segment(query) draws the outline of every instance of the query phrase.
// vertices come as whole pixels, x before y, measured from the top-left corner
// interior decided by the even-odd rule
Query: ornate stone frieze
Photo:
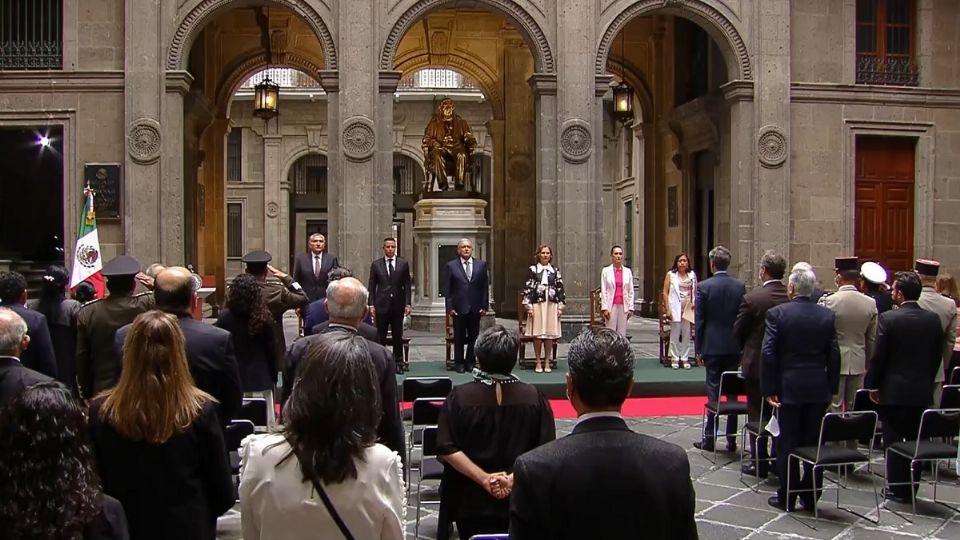
[[[574,163],[580,163],[589,159],[593,149],[593,143],[590,128],[590,124],[584,120],[575,118],[567,120],[562,124],[560,143],[561,153],[565,160]]]
[[[343,124],[342,137],[341,143],[345,156],[352,161],[365,161],[371,157],[375,149],[375,132],[373,122],[368,118],[364,116],[355,116],[347,119]]]
[[[785,132],[778,126],[772,125],[768,125],[761,128],[758,135],[758,157],[760,162],[764,167],[771,168],[776,168],[781,166],[786,160],[788,153],[787,142]]]
[[[147,118],[140,118],[131,123],[128,130],[127,142],[129,155],[136,163],[143,164],[149,164],[158,160],[160,156],[161,146],[161,139],[160,124],[155,120]]]

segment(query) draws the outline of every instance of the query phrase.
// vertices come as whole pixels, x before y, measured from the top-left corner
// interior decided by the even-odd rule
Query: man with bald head
[[[166,268],[156,275],[154,286],[154,294],[157,308],[177,317],[184,335],[188,365],[196,386],[217,399],[222,424],[226,425],[238,412],[242,403],[242,387],[230,332],[191,318],[191,309],[197,299],[191,272],[183,267],[175,266]],[[114,349],[122,369],[122,347],[131,325],[127,325],[117,330],[114,341]]]
[[[323,332],[301,338],[294,342],[287,353],[286,362],[287,367],[284,377],[284,381],[295,381],[304,353],[310,344],[319,340],[322,335],[331,332],[343,332],[355,334],[367,312],[368,291],[360,281],[352,277],[345,277],[329,283],[326,290],[326,307],[329,314],[329,324]],[[396,366],[393,354],[374,339],[365,338],[370,354],[370,358],[377,370],[383,413],[377,430],[379,442],[398,453],[403,459],[405,455],[404,434],[399,412],[397,396]],[[283,403],[289,396],[293,385],[289,384],[284,387]]]

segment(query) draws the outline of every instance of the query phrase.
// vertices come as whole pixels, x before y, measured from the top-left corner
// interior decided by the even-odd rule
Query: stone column
[[[557,245],[558,223],[557,219],[558,197],[557,160],[557,77],[553,74],[536,73],[528,80],[534,95],[536,127],[535,149],[536,171],[536,201],[538,216],[536,233],[539,240],[552,246]]]
[[[757,239],[756,180],[752,156],[754,145],[753,84],[748,81],[734,81],[723,86],[724,95],[729,107],[729,132],[723,135],[729,138],[727,156],[721,158],[729,168],[729,197],[730,247],[732,254],[730,273],[749,283],[755,283],[757,266],[761,252]]]
[[[160,238],[161,260],[168,264],[187,264],[194,261],[185,260],[184,216],[186,200],[184,196],[185,189],[184,170],[184,97],[189,91],[193,78],[187,71],[166,72],[166,87],[163,124],[163,160],[162,165],[164,178],[161,184],[161,196],[164,201],[179,201],[179,205],[164,204],[162,209],[163,223]]]
[[[284,242],[288,235],[288,231],[281,230],[281,205],[287,205],[288,201],[282,199],[280,172],[280,157],[282,139],[281,130],[281,116],[265,122],[263,138],[264,182],[263,200],[264,224],[264,249],[272,254],[275,267],[288,272],[288,258],[284,254],[289,251],[288,242]]]
[[[492,159],[490,209],[491,220],[494,225],[506,217],[499,214],[507,209],[506,202],[505,180],[507,176],[507,170],[505,126],[503,119],[494,118],[486,123],[487,132],[492,142],[493,155]],[[503,285],[506,281],[506,265],[498,264],[489,264],[489,273],[492,290],[491,301],[497,311],[502,311],[507,307],[504,302],[506,297]],[[509,237],[504,227],[500,225],[492,228],[491,236],[491,250],[488,255],[488,262],[502,260],[505,247]]]
[[[341,210],[339,202],[342,189],[342,163],[340,157],[340,117],[339,72],[330,70],[322,70],[320,74],[321,84],[327,96],[327,142],[328,168],[327,207],[328,223],[327,246],[339,256],[340,236],[340,222]]]
[[[393,107],[395,94],[402,74],[398,71],[380,71],[378,76],[377,135],[377,174],[374,199],[377,206],[377,220],[373,225],[372,235],[373,247],[371,258],[382,256],[380,240],[392,234],[392,226],[394,211],[393,159],[394,143]],[[410,253],[399,255],[410,259],[413,253],[411,249]],[[369,269],[369,263],[360,270],[366,273]]]

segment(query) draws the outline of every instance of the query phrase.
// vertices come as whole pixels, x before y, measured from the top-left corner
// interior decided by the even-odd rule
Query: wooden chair
[[[522,369],[534,369],[536,365],[535,357],[526,358],[526,343],[533,344],[534,340],[533,336],[526,336],[527,318],[526,311],[523,302],[523,289],[518,289],[517,292],[518,333],[520,338],[519,357],[519,367]],[[559,340],[552,340],[552,350],[551,369],[556,369],[557,365],[557,345]]]
[[[602,314],[602,307],[601,290],[599,287],[590,291],[590,317],[589,328],[598,328],[606,326]]]
[[[454,333],[453,318],[449,313],[445,313],[445,367],[448,372],[455,368],[453,350],[454,344]]]

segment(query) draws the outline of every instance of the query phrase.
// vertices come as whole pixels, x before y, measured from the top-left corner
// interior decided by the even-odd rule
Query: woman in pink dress
[[[633,278],[630,268],[623,265],[624,253],[623,248],[619,245],[614,245],[611,249],[611,264],[603,268],[601,274],[601,311],[606,327],[611,329],[626,337],[628,319],[632,316],[634,303]]]

